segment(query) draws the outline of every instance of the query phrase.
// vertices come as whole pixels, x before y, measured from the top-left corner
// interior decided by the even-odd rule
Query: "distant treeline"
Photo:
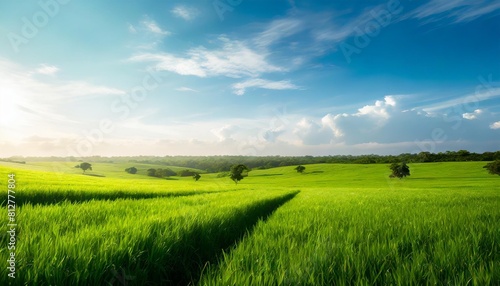
[[[93,163],[141,163],[183,167],[204,170],[208,172],[224,172],[229,171],[231,166],[235,164],[243,164],[252,169],[265,169],[274,167],[324,163],[352,163],[361,164],[390,163],[407,162],[405,163],[432,162],[469,161],[489,161],[500,160],[500,151],[493,152],[475,153],[464,150],[450,151],[436,153],[422,152],[413,154],[405,153],[398,155],[356,155],[306,156],[193,156],[167,156],[163,157],[153,156],[109,157],[96,156],[83,158],[68,157],[13,157],[0,160],[9,161],[27,162],[32,161],[70,161],[75,162],[82,160]]]

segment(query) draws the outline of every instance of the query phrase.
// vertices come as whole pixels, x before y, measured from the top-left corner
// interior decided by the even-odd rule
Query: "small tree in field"
[[[84,162],[80,164],[79,167],[80,168],[82,169],[85,174],[86,169],[87,170],[91,170],[92,172],[92,167],[90,163]]]
[[[201,175],[197,173],[196,172],[193,176],[193,178],[196,182],[197,181],[201,178]]]
[[[132,167],[128,168],[126,168],[125,171],[130,174],[136,174],[138,170],[136,169],[138,168]]]
[[[396,177],[400,179],[407,176],[410,176],[410,171],[408,166],[404,162],[400,164],[396,163],[392,163],[390,166],[392,173],[390,176],[392,178]]]
[[[241,165],[233,165],[230,170],[230,177],[235,183],[236,184],[241,180],[245,177],[244,176],[243,173],[249,171],[248,167],[244,165],[240,164]]]
[[[495,175],[500,175],[500,160],[496,160],[496,161],[489,163],[482,168],[486,168],[490,174]]]
[[[299,173],[303,173],[306,168],[307,167],[305,167],[301,165],[298,166],[294,169]]]

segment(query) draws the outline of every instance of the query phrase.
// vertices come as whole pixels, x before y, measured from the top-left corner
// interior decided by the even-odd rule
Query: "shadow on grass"
[[[71,203],[80,203],[95,200],[95,201],[102,200],[114,201],[120,199],[137,199],[135,200],[144,199],[158,198],[181,197],[226,192],[228,191],[185,191],[162,193],[131,193],[122,191],[106,192],[95,192],[86,190],[78,191],[69,190],[71,191],[48,192],[18,193],[16,197],[16,206],[21,206],[26,204],[37,205],[55,205],[68,202]],[[8,200],[1,200],[0,206],[5,207]]]
[[[129,281],[128,285],[196,285],[200,278],[204,268],[208,265],[216,268],[223,258],[223,253],[227,253],[240,242],[245,235],[250,235],[259,220],[265,221],[281,206],[295,197],[300,191],[292,193],[275,198],[257,202],[242,209],[236,209],[230,217],[221,217],[211,220],[191,225],[174,241],[157,241],[166,228],[160,224],[153,226],[148,239],[143,245],[146,252],[139,258],[122,260],[129,263],[123,265],[114,261],[114,265],[120,265],[124,272],[129,274],[135,280]],[[103,279],[112,279],[110,273]]]
[[[82,175],[90,176],[97,177],[107,177],[105,175],[95,174],[83,173]]]
[[[284,174],[260,174],[258,175],[252,175],[252,177],[261,177],[276,176],[280,176]]]

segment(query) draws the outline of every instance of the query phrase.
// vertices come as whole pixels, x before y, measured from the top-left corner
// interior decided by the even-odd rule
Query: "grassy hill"
[[[46,162],[19,164],[1,162],[0,167],[0,183],[5,187],[8,173],[16,174],[17,234],[17,284],[55,285],[114,284],[126,278],[129,285],[160,284],[243,285],[273,285],[412,284],[495,285],[500,279],[500,176],[489,175],[483,167],[485,162],[431,163],[409,164],[411,176],[403,179],[390,179],[388,164],[361,165],[357,164],[321,164],[307,165],[304,174],[296,173],[294,166],[252,171],[237,185],[227,177],[220,178],[216,173],[204,174],[198,183],[189,177],[168,180],[141,175],[129,175],[124,170],[129,164],[94,164],[94,172],[106,177],[86,176],[71,163]],[[7,245],[9,239],[6,224],[0,227],[0,243]],[[0,284],[8,284],[7,267],[0,268]],[[7,248],[0,248],[0,260],[6,261],[9,255]],[[135,164],[136,168],[164,168],[166,166]]]
[[[91,162],[93,170],[86,171],[87,174],[107,177],[127,179],[131,179],[131,175],[123,171],[127,168],[132,167],[136,167],[138,171],[137,175],[146,175],[148,169],[152,168],[156,169],[160,168],[164,169],[168,168],[176,172],[188,169],[201,174],[205,173],[205,171],[197,169],[174,166],[170,166],[158,164],[128,163],[93,163]],[[24,164],[5,162],[0,161],[0,166],[11,167],[15,169],[32,170],[44,171],[65,174],[81,174],[82,170],[74,167],[81,162],[27,162]]]

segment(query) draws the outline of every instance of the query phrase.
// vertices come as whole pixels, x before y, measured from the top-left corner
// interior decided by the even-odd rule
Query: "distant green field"
[[[390,171],[387,165],[325,164],[307,165],[304,174],[296,173],[294,166],[252,171],[237,185],[228,178],[218,178],[216,174],[204,174],[198,183],[188,177],[167,180],[145,176],[145,169],[167,167],[147,164],[94,164],[92,173],[103,177],[85,175],[70,162],[46,162],[21,164],[0,162],[0,183],[5,191],[9,172],[16,174],[17,232],[16,261],[16,279],[9,279],[7,266],[9,233],[5,222],[0,229],[0,259],[5,265],[0,268],[0,285],[126,285],[308,285],[500,285],[500,177],[487,174],[483,162],[437,163],[409,164],[412,175],[402,180],[388,178]],[[139,168],[139,174],[128,175],[123,169],[132,166]],[[7,195],[6,190],[0,199],[5,209]],[[168,167],[176,171],[187,168]]]

